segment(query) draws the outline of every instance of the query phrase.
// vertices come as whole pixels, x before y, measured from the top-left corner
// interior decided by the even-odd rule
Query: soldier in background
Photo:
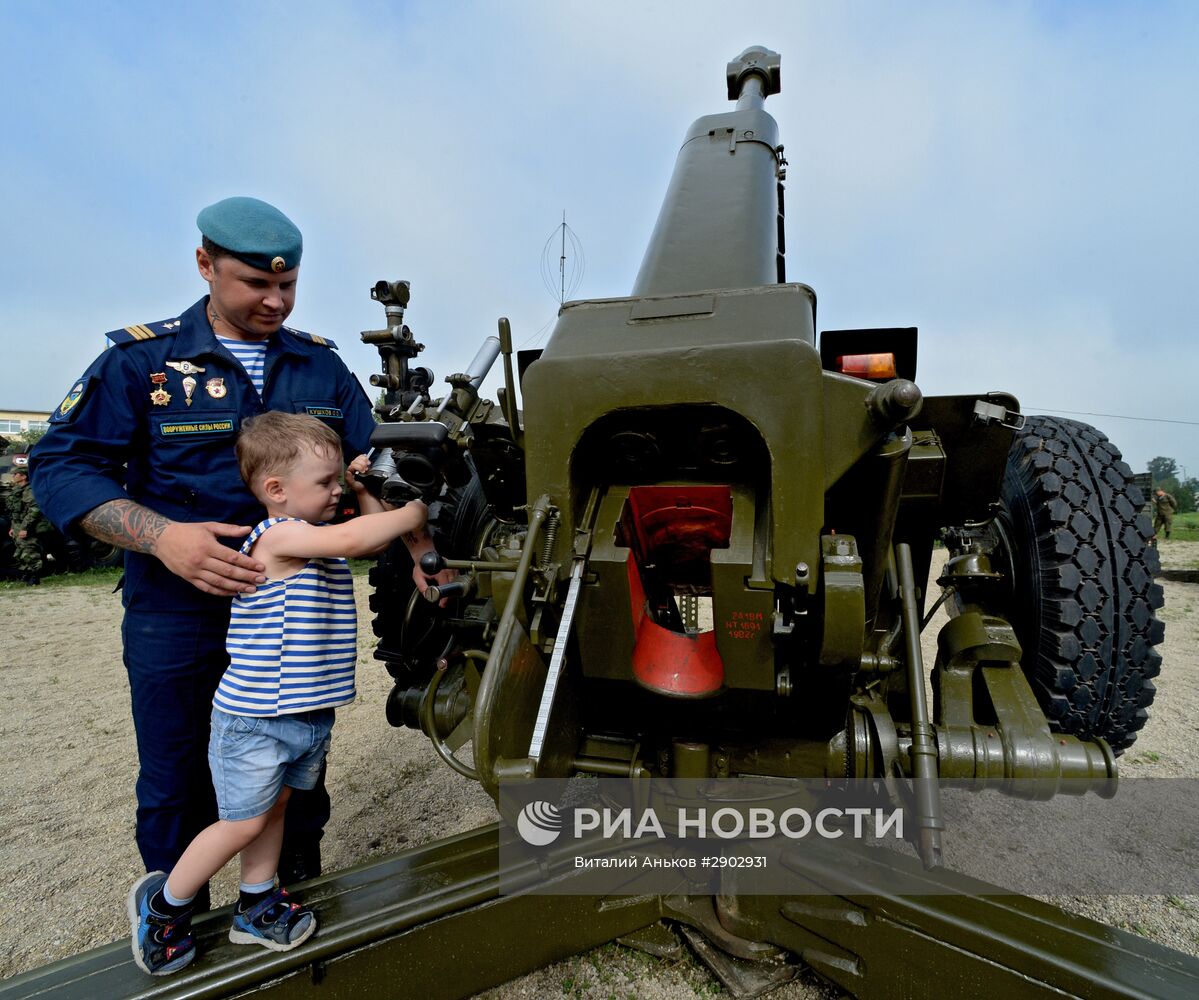
[[[14,563],[20,579],[28,585],[39,584],[43,568],[42,539],[54,529],[42,513],[36,502],[32,489],[28,484],[28,472],[23,469],[15,469],[6,499],[6,505],[10,522],[9,533],[14,545]]]
[[[1177,503],[1174,497],[1159,487],[1155,491],[1153,502],[1154,508],[1154,521],[1153,525],[1155,538],[1164,531],[1164,537],[1169,540],[1171,532],[1173,516],[1177,509]]]

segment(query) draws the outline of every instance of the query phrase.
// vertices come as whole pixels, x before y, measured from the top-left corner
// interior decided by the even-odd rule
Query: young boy
[[[352,579],[344,557],[374,556],[401,536],[415,560],[432,547],[425,505],[417,500],[392,511],[366,492],[355,476],[369,468],[366,456],[356,457],[344,478],[357,493],[362,515],[340,525],[323,524],[334,515],[340,494],[341,446],[337,434],[315,417],[271,411],[245,421],[236,446],[241,475],[268,512],[241,547],[265,565],[267,582],[233,600],[227,641],[230,663],[214,696],[209,756],[220,820],[199,833],[170,873],[150,872],[132,887],[128,900],[134,961],[154,976],[178,971],[193,960],[196,948],[190,931],[191,903],[199,889],[236,854],[242,855],[240,896],[229,937],[233,943],[250,943],[281,951],[296,947],[316,930],[315,916],[275,885],[286,805],[291,789],[313,788],[327,752],[335,708],[352,702],[355,696],[356,624]]]

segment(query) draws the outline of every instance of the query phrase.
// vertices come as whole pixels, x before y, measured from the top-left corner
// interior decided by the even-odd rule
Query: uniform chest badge
[[[150,377],[151,381],[156,387],[150,394],[150,398],[153,405],[160,406],[164,406],[168,405],[172,397],[163,387],[167,380],[166,373],[151,373]]]
[[[190,376],[199,373],[205,373],[205,368],[196,365],[188,360],[182,361],[166,361],[167,366],[186,376]]]
[[[227,393],[227,388],[224,383],[224,378],[211,378],[206,381],[205,388],[207,393],[211,398],[218,399],[224,398]]]
[[[184,389],[186,405],[190,407],[193,401],[192,396],[196,387],[197,383],[196,379],[189,374],[181,381]]]

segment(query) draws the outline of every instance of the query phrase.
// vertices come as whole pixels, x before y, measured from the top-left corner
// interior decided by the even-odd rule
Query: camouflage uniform
[[[1169,539],[1172,527],[1173,516],[1177,509],[1177,502],[1172,495],[1162,490],[1158,490],[1153,497],[1154,512],[1154,532],[1156,536],[1164,531],[1164,537]]]
[[[14,564],[20,576],[28,582],[35,582],[40,576],[43,566],[42,538],[54,529],[42,513],[35,500],[32,488],[25,481],[10,485],[6,500],[14,551]],[[25,538],[19,537],[24,530]]]

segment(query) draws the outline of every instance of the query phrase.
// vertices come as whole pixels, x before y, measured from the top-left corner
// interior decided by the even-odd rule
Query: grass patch
[[[121,576],[122,568],[95,568],[79,573],[62,573],[42,578],[41,587],[69,587],[105,584],[114,587]],[[1176,515],[1171,540],[1199,541],[1199,512]],[[367,576],[371,567],[377,564],[375,560],[352,559],[347,561],[353,577]],[[0,591],[26,589],[26,585],[18,580],[0,579]],[[934,547],[943,548],[938,540]]]
[[[1199,511],[1182,514],[1176,514],[1174,518],[1170,540],[1187,541],[1199,541]]]
[[[106,585],[110,590],[115,587],[123,572],[119,566],[114,568],[93,568],[80,573],[64,573],[43,577],[38,589],[50,589],[97,585]],[[349,566],[354,576],[366,576],[370,568],[375,564],[375,560],[349,560]],[[23,591],[31,588],[19,580],[5,579],[0,581],[0,591]]]
[[[98,585],[106,585],[111,589],[115,587],[122,574],[122,570],[118,567],[112,568],[93,568],[80,573],[64,573],[43,577],[38,589],[54,589],[59,588]],[[33,589],[18,580],[0,580],[0,590],[12,591]]]

